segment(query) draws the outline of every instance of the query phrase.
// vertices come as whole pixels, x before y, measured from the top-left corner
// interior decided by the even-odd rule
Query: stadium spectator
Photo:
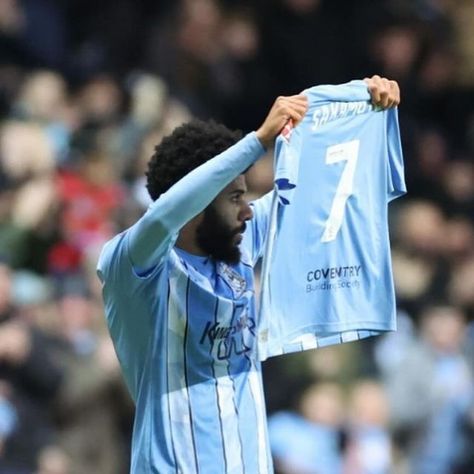
[[[275,471],[281,474],[335,474],[342,473],[342,427],[345,410],[341,388],[335,383],[316,383],[309,387],[302,393],[297,412],[285,411],[278,412],[272,415],[269,420],[269,434],[270,444],[275,463]]]
[[[1,415],[1,429],[0,471],[15,474],[29,473],[35,469],[37,457],[41,449],[55,441],[55,435],[51,403],[60,388],[63,374],[59,366],[51,360],[50,344],[44,334],[23,319],[12,301],[12,277],[11,268],[4,262],[0,262],[0,385]]]
[[[128,461],[126,444],[128,439],[121,429],[124,422],[129,422],[133,409],[121,378],[119,366],[111,341],[106,335],[100,306],[94,298],[85,279],[79,275],[70,275],[63,278],[57,285],[56,307],[57,311],[57,343],[54,349],[55,358],[59,361],[64,372],[63,380],[55,400],[54,410],[58,433],[57,443],[69,460],[68,474],[85,474],[93,472],[104,474],[119,474]]]
[[[393,428],[407,450],[410,460],[410,471],[422,474],[446,474],[454,471],[457,464],[464,461],[466,441],[463,425],[473,401],[474,394],[473,381],[473,374],[465,353],[465,348],[467,332],[464,313],[457,308],[446,306],[433,306],[425,309],[420,317],[420,336],[407,350],[400,362],[385,374],[386,385],[390,403],[391,420]]]
[[[384,388],[378,381],[366,379],[355,382],[351,389],[349,400],[349,406],[347,410],[346,431],[346,444],[344,460],[344,473],[351,474],[388,474],[394,466],[394,458],[392,452],[392,440],[388,425],[389,419],[389,403]]]

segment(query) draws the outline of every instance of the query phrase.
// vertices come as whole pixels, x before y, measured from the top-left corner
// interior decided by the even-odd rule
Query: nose
[[[249,203],[245,201],[242,206],[239,216],[239,220],[243,222],[247,221],[253,218],[253,212],[252,208],[249,204]]]

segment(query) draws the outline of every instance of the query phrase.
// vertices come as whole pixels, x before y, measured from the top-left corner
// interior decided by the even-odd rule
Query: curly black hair
[[[237,142],[242,136],[241,131],[232,131],[225,126],[212,120],[204,121],[195,119],[178,127],[168,136],[164,138],[155,148],[154,153],[148,163],[148,171],[146,172],[148,192],[154,201],[174,184],[195,168],[222,152]]]

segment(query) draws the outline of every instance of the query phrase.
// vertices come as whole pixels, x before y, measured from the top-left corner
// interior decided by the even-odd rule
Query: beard
[[[204,212],[203,222],[197,227],[197,240],[200,247],[204,251],[212,258],[217,261],[221,261],[232,265],[240,262],[241,252],[236,238],[238,234],[243,233],[246,227],[245,222],[237,228],[230,228],[223,220],[211,204]]]

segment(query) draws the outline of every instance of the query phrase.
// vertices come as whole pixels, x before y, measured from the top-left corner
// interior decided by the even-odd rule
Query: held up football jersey
[[[275,188],[270,229],[262,273],[261,322],[259,333],[259,356],[262,361],[271,356],[355,340],[395,329],[395,298],[392,274],[387,216],[388,202],[406,192],[403,173],[403,161],[396,109],[379,110],[371,104],[366,84],[361,80],[337,86],[317,86],[304,91],[309,100],[309,110],[301,123],[295,128],[287,127],[277,139],[275,155]]]

